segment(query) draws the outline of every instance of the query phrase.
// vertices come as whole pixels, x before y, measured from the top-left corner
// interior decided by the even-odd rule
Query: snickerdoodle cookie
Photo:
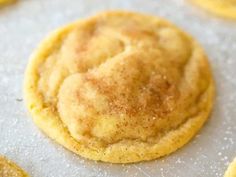
[[[4,157],[0,156],[0,176],[3,177],[28,177],[28,175],[18,166],[14,163]]]
[[[236,0],[189,0],[191,1],[200,7],[210,12],[219,16],[225,17],[227,18],[236,19]]]
[[[127,163],[154,159],[168,154],[176,150],[188,142],[202,126],[207,119],[212,108],[214,92],[214,85],[211,72],[207,58],[199,44],[191,37],[166,20],[156,17],[137,13],[118,11],[102,12],[93,17],[70,24],[55,31],[47,37],[35,51],[31,58],[26,71],[24,87],[25,100],[35,123],[50,137],[70,150],[82,156],[90,159],[116,163]]]
[[[233,161],[232,163],[231,161],[231,163],[227,169],[225,173],[224,177],[236,177],[236,157]]]

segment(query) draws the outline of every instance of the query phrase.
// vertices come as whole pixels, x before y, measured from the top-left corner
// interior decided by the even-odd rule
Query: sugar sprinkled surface
[[[115,177],[124,176],[141,177],[145,176],[178,177],[192,176],[193,177],[202,176],[209,177],[214,176],[218,177],[222,176],[227,166],[236,154],[236,126],[235,119],[236,111],[235,107],[236,103],[236,69],[236,62],[235,58],[236,54],[236,21],[231,21],[210,15],[188,3],[187,0],[134,0],[130,1],[110,0],[78,0],[69,2],[62,0],[49,1],[47,0],[19,0],[19,2],[11,6],[0,9],[0,32],[1,36],[0,51],[0,131],[0,154],[4,155],[15,161],[27,171],[32,177],[62,177],[66,176],[73,177],[83,176],[92,177],[96,176],[101,177]],[[118,165],[102,163],[98,163],[81,158],[63,148],[52,141],[39,131],[29,117],[22,101],[22,87],[23,75],[29,56],[40,40],[48,33],[52,30],[62,25],[105,9],[125,9],[143,12],[164,17],[173,22],[194,36],[204,47],[210,59],[216,80],[217,90],[217,95],[215,108],[212,114],[211,118],[197,136],[188,144],[172,155],[154,161],[128,165]]]

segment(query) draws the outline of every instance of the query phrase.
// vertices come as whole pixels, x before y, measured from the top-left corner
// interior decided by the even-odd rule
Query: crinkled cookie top
[[[38,89],[48,106],[58,114],[74,139],[89,146],[105,147],[126,140],[132,140],[154,144],[167,132],[177,128],[196,115],[204,108],[204,94],[208,87],[211,79],[207,61],[203,53],[192,39],[169,23],[157,18],[150,18],[144,15],[122,14],[110,13],[109,15],[103,14],[79,23],[67,33],[63,35],[60,43],[41,65],[38,69],[39,76]]]

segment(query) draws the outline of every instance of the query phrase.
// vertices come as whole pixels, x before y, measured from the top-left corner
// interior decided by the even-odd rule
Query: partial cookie
[[[225,173],[224,177],[236,177],[236,157],[231,164],[230,164]]]
[[[236,0],[189,0],[191,1],[195,3],[195,4],[208,11],[215,14],[220,16],[229,18],[236,19]]]
[[[1,157],[0,155],[0,176],[3,177],[28,177],[28,175],[18,166],[14,163],[10,161],[4,157]]]
[[[17,1],[15,0],[0,0],[0,6],[8,4],[15,2]]]
[[[82,156],[90,159],[116,163],[128,163],[154,159],[168,154],[176,150],[188,142],[197,132],[207,119],[212,108],[214,92],[214,85],[210,68],[206,57],[202,49],[195,40],[172,24],[161,18],[136,13],[117,11],[101,13],[93,17],[70,24],[54,32],[47,37],[36,50],[32,56],[26,70],[24,88],[25,101],[35,123],[50,137],[70,150]]]

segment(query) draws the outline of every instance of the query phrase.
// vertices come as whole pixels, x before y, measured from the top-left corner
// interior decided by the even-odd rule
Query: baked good
[[[16,0],[0,0],[0,6],[6,5],[12,3],[16,2]]]
[[[111,11],[100,13],[93,17],[72,23],[53,32],[41,43],[32,56],[26,70],[24,88],[25,101],[35,123],[50,137],[70,150],[86,158],[115,163],[128,163],[154,159],[169,154],[185,144],[196,134],[208,117],[212,107],[214,92],[214,85],[208,61],[202,49],[195,40],[172,24],[160,18],[137,13],[121,11]]]
[[[4,157],[0,156],[0,176],[3,177],[28,177],[28,175],[18,166],[14,163]]]
[[[231,163],[227,169],[224,175],[224,177],[236,177],[236,157],[233,161],[232,163],[231,161]]]
[[[236,19],[236,0],[189,0],[191,1],[200,7],[210,12],[219,16],[234,19]]]

